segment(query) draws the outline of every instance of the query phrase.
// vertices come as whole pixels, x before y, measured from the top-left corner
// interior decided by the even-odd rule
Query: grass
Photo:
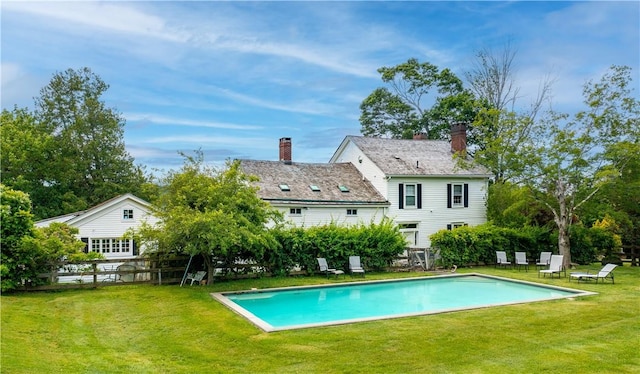
[[[538,279],[536,270],[522,271],[488,268],[458,269],[458,272],[478,272],[598,292],[595,296],[541,302],[450,313],[326,327],[266,333],[211,298],[210,292],[337,282],[322,277],[272,278],[223,282],[204,287],[152,286],[118,286],[99,289],[6,295],[1,296],[1,373],[8,373],[179,373],[198,372],[221,373],[460,373],[593,373],[640,373],[640,268],[624,267],[615,269],[616,284],[569,283],[568,279]],[[424,275],[420,273],[367,274],[367,279],[375,279]],[[597,270],[601,267],[595,264],[581,269]]]

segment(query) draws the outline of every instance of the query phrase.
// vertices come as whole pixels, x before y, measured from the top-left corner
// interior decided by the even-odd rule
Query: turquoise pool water
[[[346,323],[376,319],[391,318],[527,302],[580,296],[592,293],[525,282],[520,282],[494,277],[473,274],[465,275],[413,278],[401,280],[349,283],[318,287],[304,287],[247,291],[236,293],[218,293],[213,296],[266,331],[270,331]]]

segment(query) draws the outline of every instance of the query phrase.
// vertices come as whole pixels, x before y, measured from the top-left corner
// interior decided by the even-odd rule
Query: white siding
[[[338,163],[349,162],[353,164],[360,172],[383,196],[387,196],[387,182],[384,173],[356,146],[351,142],[350,140],[340,154],[336,155],[334,162]]]
[[[71,224],[79,229],[78,238],[89,238],[89,250],[91,250],[91,239],[97,239],[118,238],[122,237],[129,228],[138,228],[145,221],[153,225],[157,223],[156,217],[150,214],[148,208],[145,207],[132,200],[125,200],[92,215]],[[131,251],[127,253],[106,253],[102,254],[108,259],[123,258],[133,258],[133,247]],[[133,219],[123,220],[123,209],[129,209],[133,210]],[[141,254],[144,248],[138,248]]]
[[[475,226],[486,222],[486,203],[487,183],[485,179],[443,178],[393,178],[389,181],[388,188],[389,192],[388,199],[391,204],[388,215],[398,224],[407,223],[417,223],[419,232],[417,247],[431,247],[429,236],[438,231],[447,228],[447,224],[457,222]],[[399,209],[399,183],[408,184],[422,184],[422,209],[412,208]],[[467,183],[469,187],[469,208],[459,207],[447,208],[447,185],[451,184],[462,184]]]
[[[307,227],[325,225],[334,222],[340,225],[349,225],[361,223],[380,222],[385,215],[387,209],[383,207],[357,206],[332,206],[302,205],[279,205],[274,207],[283,213],[286,220],[300,227]],[[300,208],[301,215],[290,215],[290,208]],[[357,209],[357,215],[353,216],[347,216],[347,209]]]

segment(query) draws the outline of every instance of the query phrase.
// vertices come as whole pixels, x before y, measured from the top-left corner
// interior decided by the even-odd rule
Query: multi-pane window
[[[302,213],[302,209],[300,208],[290,208],[290,215],[301,215]]]
[[[416,205],[416,185],[411,184],[407,184],[406,186],[405,184],[405,207],[415,207]]]
[[[462,206],[463,204],[463,185],[461,184],[455,184],[451,187],[453,187],[452,200],[453,206]]]
[[[357,216],[357,209],[347,209],[347,216]]]
[[[123,219],[126,220],[132,220],[134,217],[133,213],[133,209],[124,209],[123,212]]]
[[[130,241],[128,240],[122,240],[121,242],[120,240],[121,248],[121,252],[126,253],[130,252]]]
[[[123,240],[114,238],[103,238],[99,239],[91,239],[91,251],[99,253],[127,253],[131,252],[131,241],[128,239]]]

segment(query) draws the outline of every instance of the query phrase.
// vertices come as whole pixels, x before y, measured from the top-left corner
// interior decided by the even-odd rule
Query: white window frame
[[[463,207],[464,205],[464,184],[452,184],[451,199],[452,197],[451,206],[454,207]],[[456,191],[457,188],[459,188],[459,191]]]
[[[407,209],[412,209],[417,208],[417,184],[405,184],[404,187],[404,208]],[[410,195],[408,192],[409,187],[413,187],[413,194]],[[409,204],[409,197],[413,197],[413,204]]]
[[[302,208],[290,208],[289,215],[292,216],[302,216]]]
[[[354,208],[350,208],[346,210],[346,215],[349,216],[357,216],[358,214],[358,209]]]
[[[408,222],[406,223],[402,223],[398,224],[399,230],[401,234],[405,237],[405,240],[412,236],[413,236],[413,243],[407,240],[407,247],[412,248],[419,248],[419,230],[418,228],[419,224],[414,222]]]

